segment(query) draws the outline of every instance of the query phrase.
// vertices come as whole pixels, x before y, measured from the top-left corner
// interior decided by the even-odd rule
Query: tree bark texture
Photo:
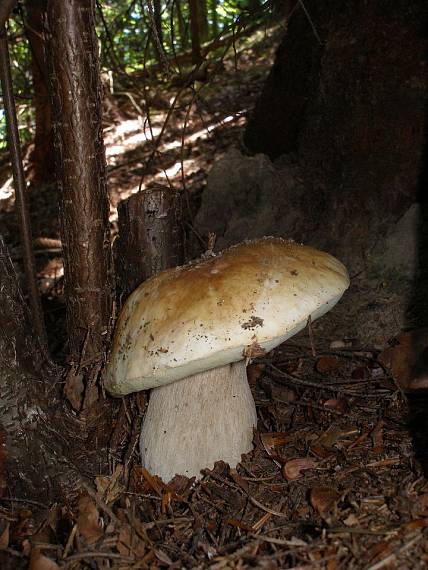
[[[37,338],[32,332],[32,323],[11,261],[3,240],[0,235],[0,426],[5,438],[7,459],[7,468],[10,475],[8,485],[21,496],[38,497],[47,497],[50,491],[49,474],[59,478],[61,470],[57,461],[61,443],[55,436],[54,428],[48,424],[47,416],[49,405],[55,408],[55,395],[52,378],[57,371],[44,361],[43,352],[38,344]],[[47,434],[50,426],[53,431]]]
[[[305,11],[300,2],[290,17],[287,32],[277,52],[274,65],[246,128],[244,142],[253,152],[268,154],[272,160],[283,154],[291,153],[303,167],[314,190],[314,196],[331,243],[340,244],[346,261],[347,251],[366,251],[367,238],[376,226],[381,236],[389,230],[390,219],[398,220],[417,198],[425,156],[428,99],[426,58],[427,48],[428,10],[426,0],[389,0],[364,4],[347,0],[304,0]]]
[[[217,11],[217,0],[210,0],[209,4],[211,19],[211,31],[212,29],[211,36],[214,38],[216,38],[219,32],[218,20]]]
[[[307,107],[310,94],[314,93],[319,84],[319,69],[323,47],[319,43],[304,11],[300,7],[293,16],[283,40],[277,51],[275,58],[275,63],[267,79],[262,93],[248,122],[244,135],[244,142],[253,152],[263,152],[273,158],[286,153],[295,152],[298,144],[298,138]],[[322,5],[312,1],[311,6],[311,18],[320,26],[320,13],[323,9]]]
[[[208,18],[208,13],[207,0],[198,0],[199,4],[198,8],[199,22],[200,37],[202,43],[208,40],[209,35]]]
[[[32,242],[31,227],[26,190],[26,184],[22,160],[17,117],[13,93],[11,71],[7,39],[5,27],[0,29],[0,75],[4,107],[4,113],[6,118],[8,146],[10,152],[16,197],[16,204],[19,217],[19,223],[23,253],[24,268],[29,295],[29,301],[34,321],[34,329],[47,351],[47,340],[41,303],[36,279],[35,264]]]
[[[169,188],[157,187],[134,194],[126,200],[120,203],[118,211],[119,217],[119,236],[115,243],[116,272],[118,284],[119,298],[119,306],[139,284],[158,272],[168,268],[180,265],[184,262],[184,233],[182,227],[182,217],[181,198],[179,193],[174,192]]]
[[[177,17],[179,33],[181,46],[182,50],[187,48],[189,42],[189,38],[188,27],[186,24],[181,3],[181,0],[175,0],[175,4],[177,13]]]
[[[45,54],[43,33],[44,29],[43,24],[46,12],[46,0],[26,0],[27,18],[27,32],[31,53],[31,66],[34,94],[35,129],[34,148],[29,159],[33,165],[34,182],[47,181],[54,177],[54,159],[52,117],[51,103],[48,86],[48,75],[45,60]]]
[[[47,0],[48,26],[48,50],[50,61],[50,79],[55,119],[54,126],[57,176],[60,193],[60,214],[65,272],[65,289],[67,304],[67,322],[70,358],[74,361],[83,350],[85,359],[95,358],[102,352],[108,337],[112,300],[112,280],[108,214],[109,210],[106,182],[105,157],[102,135],[101,114],[101,95],[97,41],[95,33],[94,8],[95,2],[91,0]]]
[[[25,302],[9,254],[0,235],[0,440],[5,442],[9,492],[17,496],[52,502],[58,497],[74,495],[82,485],[82,472],[91,477],[99,474],[100,465],[106,466],[106,449],[97,444],[109,426],[98,418],[91,423],[76,417],[64,403],[60,394],[62,371],[46,360],[36,337],[33,333],[31,319]]]
[[[162,11],[161,0],[153,0],[154,18],[156,31],[157,33],[160,46],[162,48],[163,44],[163,40],[162,19]],[[159,47],[156,42],[155,48],[158,52]],[[160,59],[161,59],[162,54],[158,54]]]
[[[200,22],[200,9],[199,0],[189,0],[189,7],[190,29],[191,34],[192,54],[192,64],[198,64],[202,61],[201,45]]]

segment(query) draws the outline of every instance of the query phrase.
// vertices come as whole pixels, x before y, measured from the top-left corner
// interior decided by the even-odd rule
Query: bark
[[[155,48],[158,53],[160,47],[162,50],[163,42],[163,37],[161,7],[161,0],[153,0],[154,19],[157,36],[158,36],[159,44],[155,43]],[[161,53],[157,55],[161,59],[162,54]]]
[[[47,350],[47,341],[41,304],[36,278],[34,256],[32,248],[32,238],[26,190],[26,184],[22,160],[16,111],[13,93],[9,54],[5,27],[0,29],[0,74],[5,116],[7,125],[8,147],[10,151],[16,197],[16,204],[19,216],[21,240],[23,251],[24,270],[29,294],[29,301],[34,322],[34,328],[40,340]]]
[[[319,78],[318,74],[323,47],[317,41],[310,24],[303,10],[299,8],[293,16],[286,34],[276,54],[275,63],[265,84],[263,91],[249,120],[244,135],[244,142],[253,152],[263,152],[273,158],[286,153],[295,152],[297,147],[299,134],[308,104],[309,94],[314,93],[318,86]],[[321,4],[312,4],[311,16],[319,27],[319,14],[322,10]]]
[[[48,417],[50,411],[54,410],[58,402],[53,385],[53,380],[58,379],[58,371],[44,360],[43,352],[32,330],[31,321],[12,263],[2,238],[0,236],[0,412],[1,430],[5,438],[8,470],[10,475],[8,485],[12,490],[22,496],[47,498],[52,488],[52,479],[66,481],[63,477],[64,471],[60,458],[61,441]]]
[[[119,297],[119,306],[139,284],[158,272],[168,268],[180,265],[184,262],[184,240],[182,228],[182,212],[180,195],[169,188],[157,187],[133,195],[119,205],[119,237],[115,243],[115,251],[116,269]]]
[[[219,30],[218,22],[217,9],[217,0],[210,0],[210,4],[211,20],[212,22],[211,26],[212,30],[211,37],[216,38],[218,34]]]
[[[189,0],[189,7],[190,29],[191,33],[192,55],[192,63],[196,65],[202,61],[201,45],[200,24],[200,18],[199,13],[200,11],[199,0]]]
[[[324,223],[318,240],[323,240],[322,234],[328,228],[328,242],[337,244],[337,254],[355,264],[355,252],[367,250],[368,236],[385,234],[392,220],[397,221],[416,199],[424,160],[423,150],[426,143],[427,75],[426,69],[427,41],[428,12],[426,0],[392,0],[363,4],[346,0],[305,0],[303,9],[301,2],[291,15],[286,34],[277,53],[274,64],[244,135],[245,144],[254,152],[268,154],[273,160],[282,154],[293,153],[296,160],[303,166],[317,204],[317,216]]]
[[[59,388],[64,372],[45,359],[44,353],[32,328],[32,321],[25,302],[8,252],[0,235],[0,437],[4,438],[6,445],[6,463],[8,474],[8,489],[13,495],[51,502],[57,498],[74,495],[82,484],[82,472],[89,479],[99,474],[100,465],[106,467],[107,453],[97,443],[109,426],[97,417],[91,423],[76,417],[64,403]]]
[[[49,41],[48,45],[50,80],[55,118],[55,134],[56,168],[60,197],[61,240],[63,245],[65,274],[65,290],[67,305],[67,325],[71,360],[75,362],[79,354],[82,358],[96,360],[103,351],[109,336],[109,324],[112,302],[112,282],[105,161],[101,120],[101,96],[97,40],[95,35],[94,0],[68,0],[63,2],[48,0],[47,5]]]
[[[35,115],[35,131],[34,148],[29,159],[33,166],[33,181],[37,182],[50,180],[54,175],[54,155],[52,121],[52,114],[48,84],[48,77],[45,59],[45,52],[43,31],[44,31],[43,23],[46,12],[46,0],[26,0],[27,14],[27,34],[30,45],[31,55],[31,66],[34,94],[33,102]]]
[[[199,8],[198,12],[199,18],[199,26],[201,42],[205,42],[208,38],[209,33],[208,22],[208,15],[207,0],[199,0]]]
[[[178,25],[180,40],[181,47],[183,51],[187,48],[189,41],[188,27],[187,26],[184,18],[181,4],[181,0],[175,0],[175,5],[176,5]]]

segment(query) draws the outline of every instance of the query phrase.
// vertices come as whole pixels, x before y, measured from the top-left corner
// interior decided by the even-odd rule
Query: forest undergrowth
[[[427,565],[428,488],[407,421],[408,401],[400,385],[384,367],[378,346],[361,345],[348,338],[340,325],[324,329],[316,323],[311,334],[307,331],[249,366],[248,380],[255,398],[259,419],[254,451],[246,456],[235,471],[220,462],[197,483],[180,476],[167,485],[141,468],[137,448],[139,420],[135,410],[142,408],[133,397],[126,400],[125,412],[117,420],[109,474],[100,474],[86,485],[79,497],[62,504],[44,504],[5,494],[0,500],[0,567],[7,569],[29,567],[33,570],[77,569],[226,568],[313,568],[338,569],[423,568]],[[231,52],[189,88],[172,82],[155,88],[125,91],[105,97],[105,137],[113,235],[117,230],[117,203],[131,194],[154,184],[168,185],[183,192],[189,232],[210,167],[231,146],[240,146],[246,118],[261,90],[270,67],[280,30],[258,30],[252,45]],[[54,184],[29,189],[40,286],[44,294],[48,330],[54,354],[61,357],[64,315],[62,292],[62,270]],[[11,188],[6,165],[1,170],[0,232],[5,235],[18,268],[21,259]]]

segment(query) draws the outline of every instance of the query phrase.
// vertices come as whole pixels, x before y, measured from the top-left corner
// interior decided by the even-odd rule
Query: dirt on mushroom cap
[[[263,238],[232,247],[217,256],[206,258],[182,267],[164,271],[138,287],[127,300],[117,324],[113,346],[104,377],[106,389],[116,395],[159,386],[205,370],[242,359],[246,347],[255,343],[268,351],[303,328],[309,316],[314,320],[332,308],[349,285],[349,278],[345,267],[334,257],[306,246],[278,238]]]

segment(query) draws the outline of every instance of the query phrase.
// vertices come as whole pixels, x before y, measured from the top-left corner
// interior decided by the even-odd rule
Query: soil
[[[126,399],[118,423],[110,471],[92,479],[78,500],[62,504],[41,504],[5,494],[0,498],[0,568],[31,568],[35,570],[63,568],[214,568],[303,568],[347,569],[420,568],[428,567],[428,483],[426,479],[425,395],[408,395],[379,360],[380,351],[392,344],[388,340],[413,320],[410,314],[416,260],[403,258],[406,269],[397,273],[394,240],[403,231],[410,240],[415,222],[411,212],[390,218],[380,240],[361,250],[361,234],[349,231],[346,250],[322,232],[316,211],[297,198],[290,216],[302,239],[315,231],[312,241],[346,257],[352,284],[339,306],[312,327],[249,366],[248,375],[259,415],[254,449],[235,471],[221,463],[208,470],[197,484],[179,476],[168,486],[140,468],[138,450],[139,421],[134,397]],[[245,119],[261,91],[282,30],[261,31],[233,57],[225,57],[224,65],[194,91],[185,90],[161,140],[154,141],[138,108],[144,104],[140,93],[115,100],[114,110],[107,114],[105,129],[111,199],[111,221],[113,233],[117,231],[116,203],[152,183],[169,184],[186,192],[189,235],[195,237],[187,255],[206,249],[206,238],[191,224],[204,199],[209,171],[233,146],[241,151]],[[37,242],[36,251],[51,346],[58,359],[62,358],[64,311],[62,296],[62,266],[59,242]],[[30,189],[34,237],[59,240],[54,185]],[[13,197],[4,167],[0,223],[19,270],[20,254],[17,225],[13,215]],[[175,86],[152,93],[151,122],[155,140],[168,113],[163,107],[178,92]],[[300,177],[293,155],[274,164],[259,158],[274,175],[284,169],[304,188],[309,174]],[[340,225],[331,234],[340,236]]]

